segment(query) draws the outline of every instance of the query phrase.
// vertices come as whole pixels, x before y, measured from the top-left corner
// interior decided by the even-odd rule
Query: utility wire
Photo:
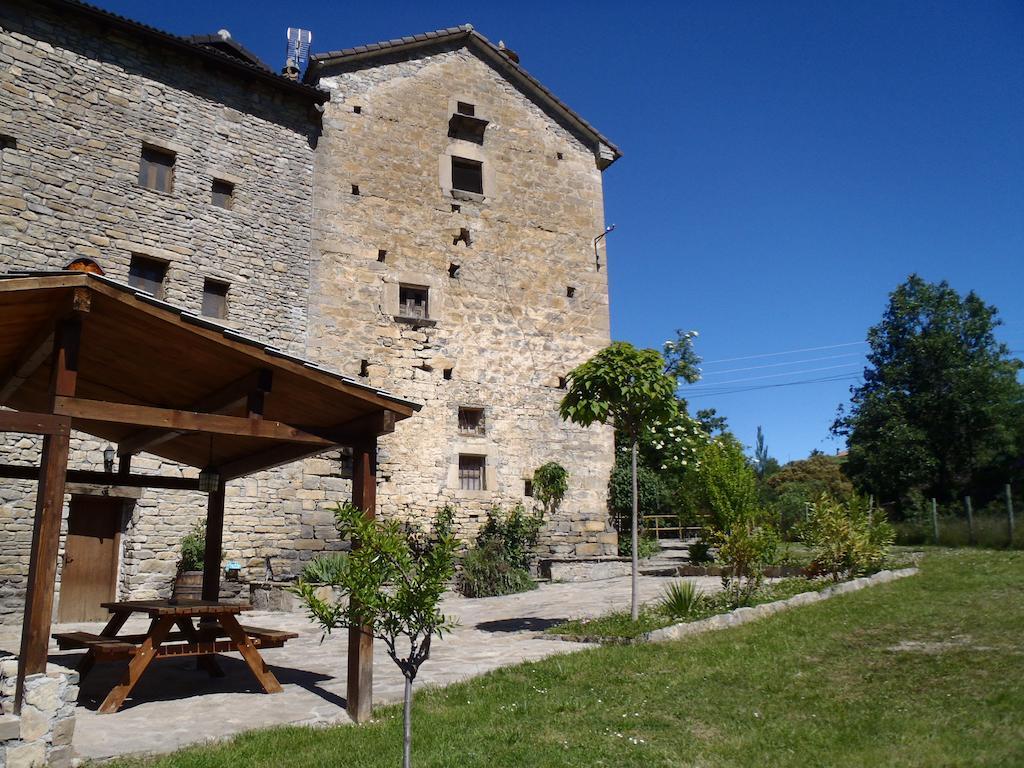
[[[822,377],[791,382],[756,385],[718,391],[699,392],[691,396],[685,396],[685,400],[704,397],[714,397],[760,390],[801,385],[843,381],[857,379],[860,375],[850,373],[826,377]]]
[[[838,344],[807,348],[796,349],[785,351],[744,356],[708,361],[704,361],[702,365],[710,365],[719,363],[730,362],[786,355],[795,353],[825,350],[851,346],[867,344],[866,341],[853,342]]]
[[[854,367],[858,368],[863,367],[858,363],[846,363],[842,364],[780,373],[755,376],[710,383],[702,386],[709,388],[717,387],[722,385],[740,383],[762,379],[783,377],[836,369]],[[699,389],[702,385],[696,384],[687,389]]]
[[[828,360],[852,357],[863,357],[862,353],[844,353],[837,355],[832,355],[813,358],[808,358],[786,362],[768,364],[738,368],[713,371],[707,373],[706,375],[717,375],[778,367],[782,367],[794,365],[818,362]]]

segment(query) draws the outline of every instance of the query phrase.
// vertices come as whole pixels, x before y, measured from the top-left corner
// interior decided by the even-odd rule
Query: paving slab
[[[73,746],[80,757],[102,759],[120,755],[168,752],[190,744],[216,741],[250,729],[286,724],[350,723],[345,711],[347,638],[344,632],[327,638],[300,613],[249,612],[244,615],[244,623],[300,633],[283,647],[262,652],[283,687],[283,692],[269,696],[262,692],[237,653],[220,655],[225,678],[212,678],[197,669],[194,658],[161,660],[151,666],[119,712],[108,715],[97,714],[97,707],[120,676],[125,664],[98,664],[81,687]],[[445,685],[508,665],[581,650],[589,646],[545,638],[543,630],[566,619],[588,617],[628,608],[630,585],[628,576],[598,581],[566,584],[543,584],[536,591],[503,597],[470,599],[449,593],[443,601],[443,611],[459,620],[458,628],[433,644],[431,657],[423,666],[416,686]],[[395,703],[402,699],[403,677],[378,641],[374,658],[374,703]],[[640,577],[641,600],[655,600],[672,578]],[[18,636],[9,631],[0,636],[0,655],[17,652]],[[54,644],[50,661],[74,666],[81,652],[58,653]],[[100,631],[102,623],[61,625],[53,631]],[[691,578],[709,593],[721,588],[719,578]],[[141,617],[127,623],[124,632],[145,632],[147,620]]]

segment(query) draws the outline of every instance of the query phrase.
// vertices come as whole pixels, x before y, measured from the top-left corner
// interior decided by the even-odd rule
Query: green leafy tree
[[[842,470],[844,459],[815,452],[808,458],[787,463],[765,481],[772,494],[772,505],[784,535],[805,518],[808,504],[827,494],[841,503],[847,502],[854,495],[854,486]]]
[[[632,566],[631,615],[634,622],[639,616],[639,606],[637,586],[638,566],[638,515],[637,458],[640,438],[646,426],[673,416],[678,406],[675,395],[678,380],[665,372],[665,360],[657,350],[639,350],[627,342],[615,342],[568,374],[568,390],[559,407],[562,418],[586,427],[596,423],[611,424],[630,444],[633,482],[631,540]]]
[[[770,456],[766,443],[762,426],[757,426],[756,439],[754,455],[754,468],[759,480],[762,481],[774,474],[779,468],[779,462],[774,458]]]
[[[945,282],[930,283],[913,274],[892,293],[881,322],[868,331],[870,350],[862,384],[853,388],[848,410],[841,408],[832,429],[835,434],[846,437],[849,449],[847,472],[861,488],[895,501],[916,490],[949,502],[969,489],[979,473],[995,465],[1008,466],[1015,449],[1024,412],[1024,389],[1017,378],[1022,362],[1010,358],[1008,348],[995,340],[994,329],[1001,323],[994,308],[972,292],[962,297]]]
[[[399,522],[367,519],[361,510],[347,502],[335,508],[337,527],[343,538],[351,540],[355,545],[343,565],[332,573],[333,583],[346,599],[338,601],[323,599],[317,595],[317,585],[300,579],[293,591],[303,600],[312,620],[321,626],[326,635],[339,628],[357,628],[383,641],[388,653],[405,677],[403,768],[411,766],[412,686],[421,666],[429,657],[433,636],[441,636],[453,623],[439,611],[441,597],[454,571],[454,559],[457,543],[451,531],[452,511],[447,507],[438,515],[432,537],[422,541],[404,530]]]

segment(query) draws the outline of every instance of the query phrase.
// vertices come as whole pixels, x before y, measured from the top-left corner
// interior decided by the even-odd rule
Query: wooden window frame
[[[425,320],[430,319],[430,300],[429,296],[430,290],[428,286],[413,285],[404,283],[399,285],[398,316],[406,319]],[[418,302],[412,294],[418,294],[422,295],[422,301]]]
[[[133,253],[130,260],[128,282],[131,287],[151,293],[157,299],[163,300],[169,263],[165,261],[142,254]],[[152,275],[159,272],[159,279],[155,279]],[[146,273],[152,270],[150,274]]]
[[[458,471],[459,489],[465,491],[487,491],[487,486],[486,476],[487,472],[487,465],[486,456],[471,454],[459,454],[458,461]]]
[[[486,418],[485,409],[481,407],[460,407],[458,409],[458,430],[460,435],[478,436],[482,436],[486,434]]]
[[[174,189],[174,174],[177,156],[173,151],[144,143],[141,149],[138,182],[140,187],[167,194],[172,194]],[[158,162],[161,160],[168,160],[169,162]]]

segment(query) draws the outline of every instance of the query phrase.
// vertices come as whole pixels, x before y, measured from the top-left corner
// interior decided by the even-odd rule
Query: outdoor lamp
[[[216,468],[209,466],[201,471],[198,478],[198,487],[200,491],[210,493],[218,490],[220,482],[220,476]]]
[[[104,471],[108,474],[113,472],[114,463],[116,452],[112,445],[108,444],[103,451],[103,459]]]

